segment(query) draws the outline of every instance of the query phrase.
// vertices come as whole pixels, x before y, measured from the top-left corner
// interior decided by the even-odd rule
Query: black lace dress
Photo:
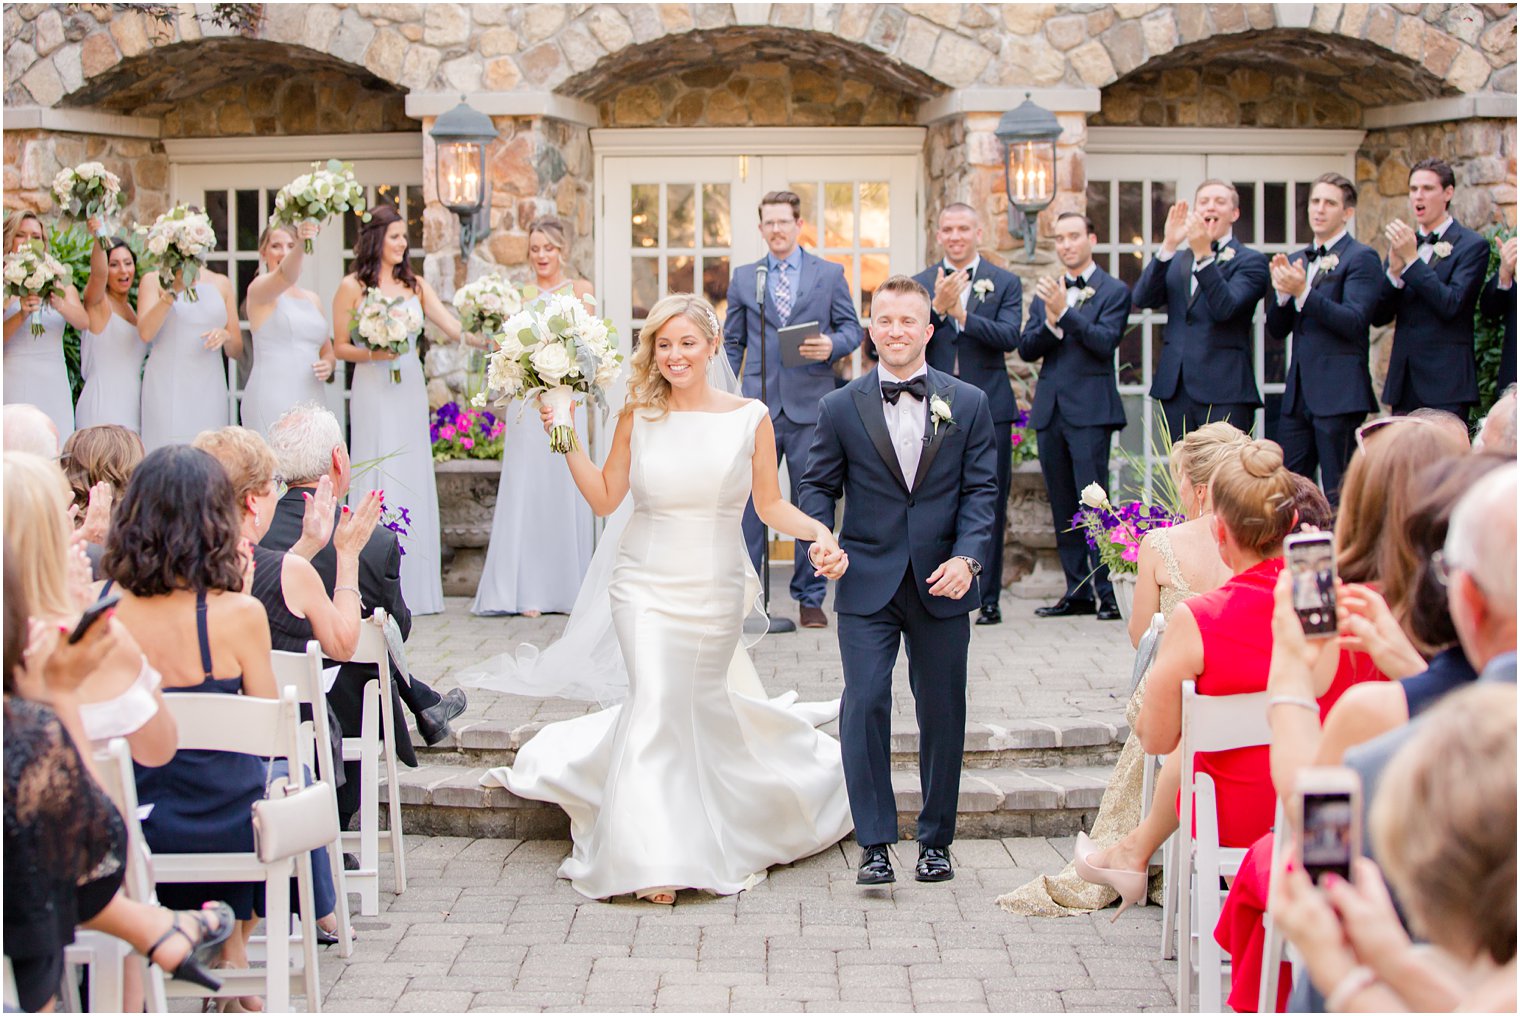
[[[75,925],[95,916],[115,894],[125,874],[126,829],[117,809],[91,776],[57,715],[48,706],[9,696],[4,703],[4,953],[12,961],[20,1002],[27,1011],[38,1010],[57,994],[63,968],[63,949],[73,941]]]

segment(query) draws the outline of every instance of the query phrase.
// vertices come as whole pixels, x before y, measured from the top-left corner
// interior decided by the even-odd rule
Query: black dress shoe
[[[947,848],[929,846],[920,844],[918,860],[915,871],[916,880],[922,882],[940,882],[954,879],[953,868]]]
[[[416,715],[417,730],[428,746],[434,746],[449,736],[451,732],[450,721],[464,712],[467,707],[467,700],[464,690],[456,688],[444,694],[440,702]]]
[[[877,885],[895,882],[895,876],[886,845],[864,846],[861,862],[858,869],[857,884],[864,885]]]
[[[1098,605],[1096,615],[1096,619],[1102,621],[1120,620],[1122,616],[1115,602],[1105,602]]]
[[[992,625],[1001,624],[1002,618],[1000,608],[996,605],[982,607],[979,616],[974,623],[977,625]]]
[[[1086,615],[1092,615],[1097,611],[1093,600],[1089,599],[1073,599],[1063,596],[1056,604],[1046,607],[1036,608],[1034,614],[1038,617],[1060,617]]]

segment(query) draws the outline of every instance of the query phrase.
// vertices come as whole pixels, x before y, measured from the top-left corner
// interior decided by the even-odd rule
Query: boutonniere
[[[1234,248],[1228,246],[1224,246],[1217,252],[1216,256],[1219,262],[1224,263],[1231,261],[1235,256],[1235,252]]]
[[[985,301],[990,294],[994,291],[994,283],[989,279],[980,279],[973,283],[972,290],[977,297],[979,302]]]
[[[1438,259],[1446,258],[1451,255],[1453,248],[1451,243],[1443,240],[1438,242],[1433,245],[1433,258]]]
[[[1322,276],[1331,272],[1339,265],[1339,259],[1337,255],[1330,254],[1321,258],[1319,262],[1320,266],[1320,270],[1318,274]]]
[[[940,424],[954,424],[950,403],[938,394],[933,394],[930,398],[929,403],[930,413],[933,423],[932,435],[936,435]]]
[[[1076,302],[1076,306],[1080,306],[1096,296],[1096,290],[1091,286],[1084,286],[1078,293],[1078,297]]]

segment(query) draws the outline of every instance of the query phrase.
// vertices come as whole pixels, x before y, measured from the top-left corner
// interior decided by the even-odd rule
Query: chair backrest
[[[1181,745],[1186,763],[1190,754],[1221,751],[1271,744],[1271,733],[1267,712],[1268,694],[1264,692],[1223,696],[1199,695],[1196,690],[1196,681],[1183,681],[1182,736]]]
[[[322,654],[317,642],[308,642],[305,652],[271,651],[271,663],[277,687],[291,688],[296,692],[298,703],[314,703],[323,697],[325,692],[322,674]]]
[[[387,615],[383,608],[377,608],[372,615],[361,622],[359,640],[354,653],[349,662],[373,665],[390,664],[390,656],[384,633]]]
[[[223,751],[295,761],[299,760],[297,695],[293,688],[284,688],[278,700],[217,693],[175,693],[163,697],[178,726],[180,750],[202,750]]]
[[[1161,636],[1166,629],[1166,616],[1157,611],[1153,616],[1136,649],[1130,685],[1131,697],[1140,682],[1155,660]]]
[[[128,898],[142,902],[153,902],[155,898],[148,848],[142,834],[138,814],[138,803],[133,764],[128,743],[124,738],[114,738],[94,754],[95,767],[103,790],[116,806],[123,819],[128,835],[125,887]]]

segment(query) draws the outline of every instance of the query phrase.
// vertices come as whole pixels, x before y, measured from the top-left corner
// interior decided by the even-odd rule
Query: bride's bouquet
[[[564,454],[577,446],[569,412],[577,394],[589,395],[601,408],[606,409],[605,387],[615,378],[624,357],[617,351],[615,327],[607,319],[596,317],[580,298],[567,291],[549,295],[540,302],[505,321],[495,349],[488,357],[487,382],[488,392],[475,397],[479,406],[490,400],[502,405],[517,397],[536,397],[552,411],[551,450]]]
[[[69,281],[71,272],[64,264],[50,255],[41,241],[35,240],[4,256],[3,274],[6,296],[20,298],[36,295],[45,303]],[[45,332],[40,309],[32,314],[30,320],[30,331],[33,336]]]
[[[92,217],[108,218],[120,209],[120,178],[98,162],[86,162],[72,168],[64,168],[55,176],[52,186],[53,194],[62,211],[77,221],[85,221]],[[103,239],[110,235],[103,226],[99,236]]]
[[[271,221],[275,224],[292,227],[307,221],[323,222],[329,217],[353,211],[364,221],[369,221],[363,186],[356,180],[350,164],[331,158],[324,164],[320,161],[312,163],[312,172],[301,175],[277,192]],[[304,242],[305,253],[312,253],[314,249],[312,239]]]
[[[457,290],[451,302],[460,315],[462,328],[467,332],[476,333],[492,339],[501,332],[506,321],[522,311],[524,298],[532,299],[537,290],[530,286],[521,292],[515,284],[500,275],[492,273],[483,276]]]
[[[137,226],[137,232],[146,237],[147,262],[157,271],[160,285],[166,291],[171,288],[176,274],[182,278],[185,298],[189,303],[198,300],[195,287],[206,254],[216,244],[216,236],[209,217],[192,206],[177,205],[172,209],[159,216],[151,227]]]
[[[386,298],[378,288],[370,288],[353,312],[349,335],[357,345],[398,355],[409,351],[410,337],[422,329],[421,313],[409,303],[406,297]],[[402,380],[399,363],[393,360],[390,373],[392,383],[398,383]]]

